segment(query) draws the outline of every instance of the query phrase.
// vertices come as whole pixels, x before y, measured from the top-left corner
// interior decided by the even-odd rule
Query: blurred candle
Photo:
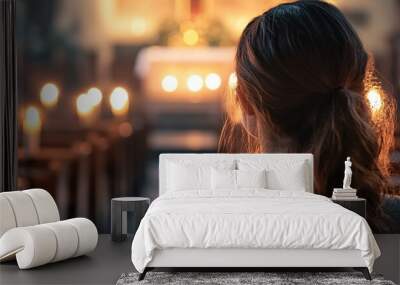
[[[192,75],[190,75],[187,80],[187,87],[190,91],[195,92],[197,92],[201,90],[203,86],[203,80],[201,76],[196,74]]]
[[[42,125],[41,117],[40,112],[38,108],[34,106],[28,106],[25,110],[24,114],[23,125],[24,131],[29,134],[37,134],[40,132]]]
[[[93,105],[94,106],[96,106],[100,104],[102,100],[103,96],[101,90],[95,87],[93,87],[88,90],[87,95],[89,98],[89,99]]]
[[[25,145],[29,154],[35,153],[39,150],[40,146],[40,132],[42,128],[42,120],[40,111],[36,106],[30,105],[24,110],[23,117],[23,128],[25,136],[26,141]]]
[[[109,100],[113,114],[116,115],[121,116],[119,115],[124,115],[128,112],[129,106],[129,97],[128,93],[124,88],[120,87],[116,87],[112,92]]]
[[[183,40],[186,45],[193,46],[197,44],[199,40],[199,36],[197,31],[193,29],[188,29],[183,32]]]
[[[82,94],[80,94],[76,99],[76,106],[77,114],[82,118],[86,118],[90,116],[94,109],[94,105],[93,102],[88,94],[84,93]]]
[[[57,104],[59,96],[59,88],[53,83],[47,83],[42,86],[40,93],[40,98],[41,102],[45,107],[50,108],[54,107]]]
[[[219,75],[215,73],[211,73],[206,76],[205,83],[208,89],[213,90],[215,90],[219,88],[221,84],[221,79]]]
[[[178,86],[178,82],[176,77],[172,75],[166,75],[162,80],[161,85],[162,89],[166,92],[172,92],[176,90]]]

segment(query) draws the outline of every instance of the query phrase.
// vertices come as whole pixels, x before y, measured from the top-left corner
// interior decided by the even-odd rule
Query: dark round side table
[[[131,224],[133,224],[134,234],[139,226],[141,220],[145,214],[149,206],[150,202],[150,198],[138,197],[120,197],[118,198],[112,198],[111,203],[111,233],[112,241],[124,241],[127,237],[127,212],[133,212],[133,219],[128,222]]]

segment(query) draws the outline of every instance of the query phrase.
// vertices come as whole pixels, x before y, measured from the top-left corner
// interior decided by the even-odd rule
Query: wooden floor
[[[11,262],[0,264],[0,285],[30,284],[115,284],[122,273],[131,272],[135,271],[130,258],[130,250],[132,238],[120,243],[112,242],[109,235],[100,235],[98,245],[95,251],[88,255],[28,270],[19,270],[17,266],[16,262]],[[396,283],[400,283],[400,235],[374,235],[382,252],[382,256],[376,261],[374,269],[375,273],[383,274],[385,278],[393,281]]]
[[[32,269],[26,270],[19,270],[16,262],[0,263],[0,285],[23,284],[115,284],[122,273],[134,271],[130,256],[131,239],[120,243],[111,242],[110,235],[100,235],[98,245],[95,251],[91,253],[87,256],[83,256],[68,260],[46,265]]]

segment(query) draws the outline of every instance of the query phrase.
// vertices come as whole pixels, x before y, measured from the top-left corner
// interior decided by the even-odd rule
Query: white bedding
[[[380,251],[369,227],[364,218],[332,202],[327,198],[319,195],[298,191],[273,191],[257,189],[248,189],[237,191],[187,191],[166,193],[155,200],[142,220],[134,238],[132,246],[132,261],[136,269],[141,273],[152,258],[155,249],[176,248],[255,248],[324,249],[358,249],[371,273],[374,261],[380,255]]]

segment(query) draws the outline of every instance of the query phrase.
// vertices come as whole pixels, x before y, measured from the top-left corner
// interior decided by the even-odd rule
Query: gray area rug
[[[148,272],[144,280],[138,282],[138,273],[132,273],[122,274],[116,285],[134,285],[138,284],[142,285],[151,284],[163,285],[166,284],[175,285],[194,284],[233,285],[238,284],[242,285],[251,284],[281,284],[285,285],[310,284],[323,284],[332,285],[359,284],[396,285],[392,281],[384,280],[382,276],[372,275],[373,281],[366,280],[361,273],[357,272]]]

